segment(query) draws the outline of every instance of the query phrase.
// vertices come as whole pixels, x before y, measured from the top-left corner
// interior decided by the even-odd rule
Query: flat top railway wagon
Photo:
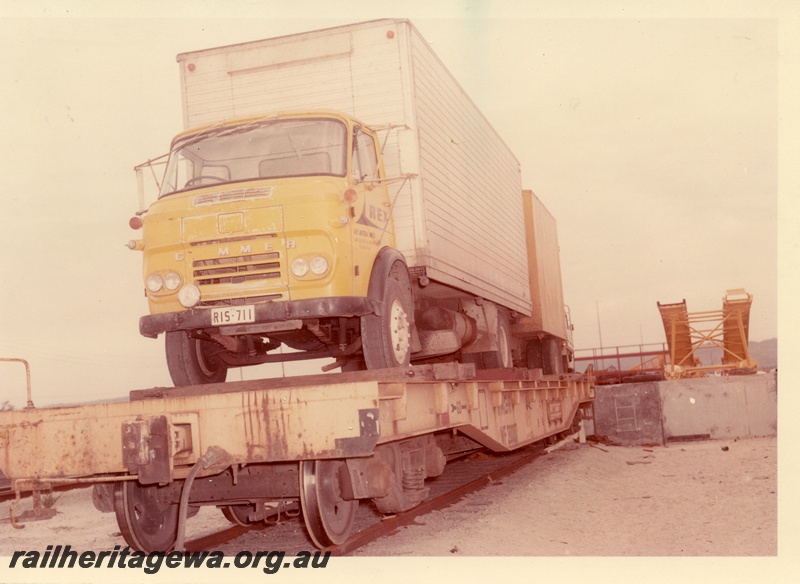
[[[60,484],[94,484],[97,506],[114,511],[125,540],[138,551],[181,549],[187,519],[199,506],[218,506],[234,524],[258,523],[280,514],[302,512],[312,542],[321,547],[343,543],[350,532],[359,501],[370,500],[381,513],[397,513],[418,505],[428,495],[424,480],[441,474],[449,457],[482,446],[498,452],[515,449],[566,432],[595,397],[591,377],[572,373],[571,329],[564,306],[555,220],[532,191],[522,189],[519,162],[409,21],[387,19],[179,55],[185,131],[171,142],[157,200],[141,208],[130,224],[142,232],[128,247],[141,252],[149,313],[140,319],[140,333],[151,338],[164,334],[168,367],[175,387],[133,391],[128,402],[0,412],[0,479],[14,496]],[[309,377],[225,383],[228,368],[289,360],[325,358],[342,373]],[[152,171],[152,160],[137,169]]]
[[[97,508],[114,511],[123,537],[132,548],[143,551],[180,549],[187,518],[202,505],[218,506],[231,522],[245,525],[273,519],[278,514],[301,510],[312,541],[320,547],[339,544],[349,536],[359,500],[371,500],[381,513],[397,513],[414,507],[428,496],[424,479],[440,475],[449,456],[483,446],[495,451],[509,451],[571,430],[580,410],[590,407],[595,392],[590,378],[575,373],[544,377],[539,370],[490,370],[475,372],[473,365],[441,364],[384,370],[134,391],[127,402],[0,412],[0,469],[5,497],[70,484],[94,484]]]

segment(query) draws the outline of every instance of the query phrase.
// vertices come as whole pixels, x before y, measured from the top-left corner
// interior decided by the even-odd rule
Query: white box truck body
[[[405,20],[379,20],[359,24],[180,54],[179,59],[182,86],[184,125],[187,129],[227,119],[281,111],[329,109],[349,114],[375,129],[381,136],[386,177],[399,179],[390,185],[397,245],[411,268],[424,268],[429,279],[476,295],[529,316],[531,309],[519,162],[411,23]]]

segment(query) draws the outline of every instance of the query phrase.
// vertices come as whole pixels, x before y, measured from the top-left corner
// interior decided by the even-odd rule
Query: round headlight
[[[310,262],[310,269],[312,273],[318,276],[325,274],[328,270],[329,266],[328,262],[323,256],[317,256],[312,258]]]
[[[181,279],[179,275],[173,272],[167,272],[164,277],[164,285],[167,290],[173,291],[177,289],[181,283]]]
[[[306,275],[309,271],[310,267],[308,262],[303,258],[297,258],[292,262],[291,267],[292,274],[296,277],[302,277]]]
[[[156,274],[152,274],[147,277],[145,284],[148,291],[155,293],[161,290],[163,285],[163,281],[160,275]]]
[[[178,293],[178,299],[181,305],[187,308],[191,308],[199,303],[201,294],[199,288],[192,284],[188,284],[183,286]]]

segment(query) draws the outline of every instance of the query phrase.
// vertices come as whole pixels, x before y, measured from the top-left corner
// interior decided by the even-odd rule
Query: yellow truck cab
[[[391,209],[377,137],[373,131],[349,116],[325,110],[244,118],[209,125],[180,134],[173,140],[158,198],[142,216],[142,240],[133,244],[143,249],[145,288],[151,314],[140,319],[140,333],[151,338],[165,332],[169,371],[176,385],[224,381],[227,368],[293,358],[290,354],[271,356],[266,353],[283,344],[301,351],[294,358],[332,357],[348,361],[353,369],[364,366],[355,356],[361,352],[371,368],[404,365],[410,361],[411,290],[403,257],[395,251]],[[363,351],[360,328],[370,329],[372,350]],[[387,294],[391,295],[388,313],[380,308]]]

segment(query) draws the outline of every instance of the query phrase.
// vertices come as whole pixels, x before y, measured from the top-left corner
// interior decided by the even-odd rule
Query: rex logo
[[[362,209],[361,216],[357,219],[356,223],[362,225],[378,229],[383,229],[390,217],[390,212],[383,208],[372,205],[365,204]]]

